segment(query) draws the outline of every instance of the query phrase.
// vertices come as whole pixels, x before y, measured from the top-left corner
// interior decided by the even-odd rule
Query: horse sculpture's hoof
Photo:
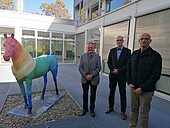
[[[28,108],[28,115],[31,115],[32,113],[32,107],[30,108]]]
[[[41,100],[44,100],[44,96],[41,96]]]
[[[56,95],[59,95],[59,92],[56,92]]]

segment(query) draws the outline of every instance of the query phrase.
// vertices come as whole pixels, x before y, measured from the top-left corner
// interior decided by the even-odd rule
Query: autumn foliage
[[[67,19],[71,19],[71,15],[69,13],[67,8],[66,7],[65,3],[61,0],[56,0],[56,2],[54,3],[48,4],[50,3],[42,3],[40,7],[40,8],[45,15],[50,16],[54,16],[58,18]]]
[[[0,0],[0,9],[5,10],[15,10],[15,8],[13,0]]]

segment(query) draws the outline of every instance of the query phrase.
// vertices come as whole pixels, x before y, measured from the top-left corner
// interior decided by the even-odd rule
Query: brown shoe
[[[122,120],[126,120],[127,116],[126,116],[125,112],[121,112],[121,118]]]
[[[105,114],[108,114],[112,112],[113,110],[114,109],[108,108],[105,112]]]

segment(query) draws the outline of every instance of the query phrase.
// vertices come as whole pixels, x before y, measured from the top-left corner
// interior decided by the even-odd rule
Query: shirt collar
[[[119,48],[118,46],[117,49],[118,50],[122,50],[123,47]]]
[[[89,56],[93,56],[93,53],[89,54],[87,55]]]

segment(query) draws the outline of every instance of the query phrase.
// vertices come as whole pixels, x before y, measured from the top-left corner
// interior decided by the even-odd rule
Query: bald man
[[[150,47],[151,41],[152,43],[151,35],[147,33],[143,33],[140,37],[139,41],[140,47],[141,48],[137,50],[132,53],[130,60],[127,67],[127,81],[131,91],[131,104],[130,117],[129,128],[136,128],[137,125],[139,112],[140,112],[140,128],[148,128],[149,117],[149,113],[151,105],[152,96],[154,95],[155,85],[156,83],[159,79],[161,75],[162,65],[162,59],[161,55]]]
[[[105,113],[108,114],[114,110],[115,93],[117,84],[118,84],[120,96],[121,109],[120,107],[121,113],[121,119],[125,120],[126,118],[126,113],[125,115],[127,103],[126,96],[126,70],[127,64],[131,54],[131,51],[127,48],[123,46],[124,42],[124,40],[122,36],[118,36],[116,40],[116,43],[117,47],[112,48],[110,51],[108,58],[108,66],[110,71],[109,76],[109,88],[110,90],[108,99],[109,103],[109,107],[106,109]]]

